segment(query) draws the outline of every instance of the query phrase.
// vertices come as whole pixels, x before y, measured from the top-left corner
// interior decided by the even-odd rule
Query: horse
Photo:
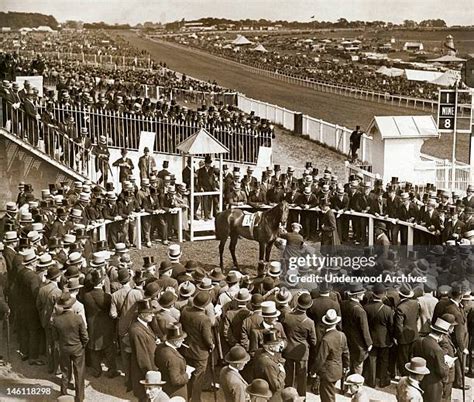
[[[229,248],[232,256],[234,267],[239,269],[235,251],[239,236],[251,240],[256,240],[259,244],[259,260],[268,262],[270,257],[272,247],[279,233],[280,226],[285,225],[288,218],[289,208],[289,203],[284,200],[272,208],[265,211],[258,211],[251,214],[245,212],[238,208],[228,209],[217,214],[215,221],[215,233],[216,237],[219,241],[220,266],[223,270],[223,253],[227,239],[230,235],[230,244]],[[252,215],[250,220],[251,226],[243,226],[243,222],[246,215]]]

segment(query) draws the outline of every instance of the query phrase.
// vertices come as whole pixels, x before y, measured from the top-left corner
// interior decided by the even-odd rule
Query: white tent
[[[431,84],[442,86],[447,86],[445,87],[453,86],[461,77],[459,71],[449,70],[443,74],[435,80],[431,81]]]
[[[467,60],[455,56],[449,55],[445,55],[438,58],[428,60],[431,62],[446,63],[450,63],[463,62]]]
[[[245,36],[241,35],[238,35],[236,39],[233,42],[232,40],[232,45],[241,46],[245,45],[249,45],[253,43],[252,42],[248,40]]]
[[[389,68],[385,66],[383,66],[376,70],[377,73],[382,74],[386,76],[391,77],[401,76],[404,74],[404,70],[396,68]]]
[[[261,44],[259,44],[253,49],[251,50],[261,52],[263,53],[267,53],[268,52],[265,47]]]
[[[437,79],[441,76],[443,75],[443,73],[432,71],[416,70],[408,69],[404,69],[406,77],[409,81],[431,82]]]

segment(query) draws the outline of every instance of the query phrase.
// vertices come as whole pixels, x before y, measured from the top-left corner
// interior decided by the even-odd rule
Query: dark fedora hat
[[[170,341],[183,339],[187,337],[187,333],[182,330],[182,326],[180,323],[176,323],[171,325],[167,326],[166,330],[166,334],[165,336],[167,341]]]
[[[118,282],[122,284],[128,283],[130,280],[130,273],[128,269],[124,267],[125,268],[120,268],[118,271]]]
[[[273,344],[277,344],[281,342],[281,339],[278,338],[278,335],[276,330],[274,329],[270,329],[263,331],[263,344],[266,345]]]
[[[152,299],[157,296],[158,293],[160,292],[161,288],[160,284],[155,280],[152,281],[147,283],[145,287],[144,293],[144,297]]]
[[[245,363],[249,361],[250,360],[250,356],[244,348],[240,345],[234,345],[225,356],[225,361],[228,363]]]
[[[297,307],[304,310],[308,309],[312,306],[313,302],[313,301],[310,294],[308,293],[302,293],[298,298],[297,303]]]
[[[205,291],[200,291],[194,296],[193,301],[193,306],[200,309],[204,309],[211,302],[211,298],[209,292]]]
[[[350,295],[354,295],[362,293],[366,292],[365,291],[365,290],[361,283],[357,282],[356,283],[352,283],[349,285],[349,289],[347,293]]]
[[[166,291],[162,293],[158,301],[159,305],[164,308],[169,308],[174,304],[176,300],[176,296],[173,292],[169,291]]]
[[[57,300],[57,305],[65,309],[71,308],[74,304],[76,300],[75,298],[71,296],[71,295],[68,291],[64,291],[61,295],[58,301]]]
[[[136,302],[137,306],[137,310],[139,314],[142,313],[152,313],[156,311],[157,310],[153,307],[150,299],[143,299]]]
[[[61,270],[55,265],[53,265],[48,268],[46,276],[46,279],[51,280],[53,280],[57,278],[61,275]]]

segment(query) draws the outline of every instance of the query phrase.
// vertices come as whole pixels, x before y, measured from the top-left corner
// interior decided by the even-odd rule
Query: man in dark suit
[[[396,193],[396,187],[391,185],[387,187],[385,202],[386,202],[385,214],[390,218],[397,219],[398,217],[398,209],[401,203],[400,198]],[[400,229],[399,225],[391,222],[388,226],[388,231],[390,239],[394,245],[398,245],[398,234]]]
[[[418,210],[415,204],[411,201],[408,193],[402,193],[400,197],[400,203],[397,209],[397,213],[396,218],[402,221],[412,223],[416,222],[418,215]],[[402,245],[407,245],[408,228],[403,225],[396,225],[400,227],[400,236]],[[392,241],[394,238],[392,235]],[[395,245],[396,243],[392,243]]]
[[[297,200],[297,204],[302,210],[300,213],[300,221],[303,227],[303,236],[307,239],[311,237],[313,231],[312,229],[315,225],[316,220],[314,212],[307,211],[308,209],[316,207],[318,205],[318,201],[316,195],[312,193],[310,187],[305,187],[304,191]]]
[[[423,400],[431,402],[441,402],[443,393],[443,380],[448,376],[448,367],[444,359],[445,353],[439,344],[441,342],[443,334],[449,334],[450,324],[439,317],[431,327],[431,332],[426,336],[415,341],[412,350],[413,357],[421,357],[425,359],[427,367],[430,372],[422,380],[420,385],[424,392],[423,396]]]
[[[376,221],[375,226],[375,251],[378,257],[383,259],[387,258],[390,245],[390,240],[386,234],[387,228],[385,222]]]
[[[474,208],[474,186],[470,184],[469,184],[467,189],[466,192],[466,198],[465,196],[462,200],[463,204],[467,207]]]
[[[39,359],[39,349],[41,338],[41,332],[42,328],[38,310],[36,308],[36,299],[41,282],[39,275],[35,272],[38,258],[33,250],[24,256],[23,261],[23,267],[18,273],[16,281],[15,291],[22,296],[18,298],[18,310],[19,330],[20,350],[23,360],[28,359],[31,365],[41,365],[45,364]]]
[[[365,291],[364,287],[359,283],[351,283],[348,292],[349,300],[345,300],[341,304],[342,326],[343,330],[347,337],[348,345],[350,352],[351,373],[362,374],[363,364],[372,348],[372,341],[368,325],[367,314],[361,304]]]
[[[90,352],[91,367],[94,371],[93,376],[100,377],[102,373],[101,363],[102,357],[105,357],[106,364],[108,368],[107,377],[112,378],[118,376],[119,374],[116,368],[116,349],[114,341],[116,334],[114,321],[109,315],[111,303],[111,295],[104,292],[103,287],[105,278],[101,269],[95,269],[91,271],[91,284],[94,288],[85,294],[83,300],[90,339],[87,347]]]
[[[212,191],[216,190],[217,185],[216,178],[212,164],[212,160],[210,156],[206,156],[205,161],[205,165],[197,170],[198,180],[198,187],[197,191]],[[211,219],[211,212],[213,208],[213,196],[203,196],[202,201],[202,206],[204,214],[204,220],[208,220]]]
[[[214,347],[214,343],[212,333],[212,327],[210,318],[206,315],[205,310],[211,301],[209,293],[205,291],[200,291],[194,296],[192,305],[184,308],[181,315],[181,322],[184,330],[188,336],[188,343],[190,348],[186,350],[186,356],[188,363],[196,369],[193,373],[191,393],[193,402],[200,402],[202,389],[207,371],[210,354]]]
[[[298,298],[296,309],[292,312],[286,314],[282,324],[287,338],[287,345],[283,352],[283,356],[286,360],[285,369],[287,373],[285,387],[296,387],[299,395],[304,397],[306,394],[308,363],[310,348],[315,348],[317,343],[314,322],[306,315],[306,311],[314,304],[309,293],[302,293]]]
[[[76,301],[68,292],[64,292],[58,301],[58,312],[54,317],[52,323],[53,336],[57,341],[59,345],[59,349],[60,365],[62,374],[61,387],[61,395],[67,395],[68,384],[74,371],[76,401],[83,401],[85,384],[84,380],[85,364],[85,348],[89,339],[85,323],[81,316],[74,313],[71,308]]]
[[[121,158],[117,159],[113,164],[114,167],[119,167],[119,180],[122,185],[124,181],[128,180],[128,177],[133,174],[134,165],[131,159],[126,156],[128,152],[126,148],[123,148],[121,152]]]
[[[284,366],[285,361],[279,354],[283,346],[283,342],[275,329],[268,329],[263,332],[263,347],[257,351],[254,360],[254,374],[253,378],[260,378],[268,382],[271,391],[275,400],[280,400],[279,397],[282,391],[285,387],[285,380],[286,374]]]
[[[308,317],[314,321],[316,334],[318,342],[320,342],[325,332],[326,328],[322,321],[322,319],[328,310],[333,309],[335,310],[338,316],[341,316],[340,305],[336,298],[331,297],[331,284],[326,281],[322,281],[319,285],[318,291],[313,300],[312,306],[308,309],[307,313]]]
[[[246,389],[248,384],[240,373],[251,358],[241,345],[237,345],[232,347],[226,355],[224,360],[229,364],[221,370],[220,377],[220,385],[223,391],[225,400],[231,402],[245,402],[247,399]]]
[[[461,239],[465,231],[465,223],[460,220],[455,206],[451,210],[451,217],[442,233],[442,239],[443,243],[449,240],[453,240],[457,241],[457,240]]]
[[[367,314],[367,318],[371,337],[373,342],[373,347],[369,354],[366,378],[366,385],[375,388],[377,384],[377,377],[380,381],[380,387],[385,387],[390,385],[390,378],[388,374],[389,352],[392,345],[393,333],[393,319],[394,313],[392,309],[383,302],[386,292],[385,286],[380,283],[374,284],[372,300],[364,307]]]
[[[337,230],[336,218],[333,212],[330,208],[330,202],[328,199],[324,199],[321,204],[321,221],[320,219],[321,227],[321,252],[326,255],[327,254],[333,254],[336,250],[336,246],[340,245],[340,241],[339,236]]]
[[[150,178],[151,174],[156,170],[156,163],[154,158],[151,154],[150,156],[150,151],[148,147],[144,147],[144,155],[142,155],[139,159],[138,165],[140,173],[140,179],[146,178]]]
[[[426,210],[421,216],[421,224],[427,228],[432,234],[426,234],[426,245],[435,245],[440,244],[441,227],[440,220],[439,212],[435,209],[437,205],[436,201],[431,198],[428,202]]]
[[[56,263],[49,254],[47,254],[46,260],[51,259],[48,261],[44,261],[44,257],[42,257],[43,261],[40,260],[40,264],[47,265],[47,273],[45,278],[46,282],[39,290],[36,301],[36,305],[40,316],[40,321],[45,333],[46,351],[48,370],[49,373],[56,373],[59,363],[59,352],[52,333],[51,321],[57,301],[60,297],[62,292],[58,285],[61,277],[61,272]]]
[[[414,293],[411,287],[407,284],[403,284],[399,289],[400,301],[395,309],[394,322],[394,337],[398,345],[397,360],[398,369],[402,376],[406,376],[407,372],[404,365],[410,360],[413,344],[419,337],[418,330],[418,321],[420,313],[420,307],[417,300],[413,299]]]
[[[155,370],[154,357],[156,346],[156,340],[155,335],[150,326],[155,311],[149,299],[145,299],[137,301],[137,308],[138,316],[135,322],[132,323],[129,330],[129,334],[131,354],[131,362],[130,375],[134,395],[141,401],[147,401],[144,385],[140,382],[144,380],[147,372]]]
[[[336,214],[337,231],[340,237],[340,240],[344,242],[348,240],[349,236],[349,221],[347,217],[342,214],[349,206],[349,197],[344,191],[344,187],[338,187],[335,194],[331,198],[331,208],[335,210]]]
[[[162,374],[163,379],[167,383],[163,386],[163,390],[170,398],[179,396],[187,400],[187,387],[190,377],[186,371],[186,361],[179,351],[179,349],[182,345],[187,334],[182,331],[181,324],[175,324],[167,327],[166,341],[158,345],[155,352],[155,365]]]
[[[462,374],[465,369],[464,363],[465,365],[466,358],[469,354],[468,346],[469,344],[469,336],[467,322],[467,315],[462,304],[463,290],[461,286],[455,284],[451,291],[451,297],[444,309],[444,314],[452,314],[455,318],[455,325],[451,337],[457,353],[463,354],[463,366],[458,358],[455,364],[455,375],[454,388],[462,388]]]
[[[370,183],[366,182],[367,183],[363,183],[362,188],[355,196],[355,206],[354,210],[357,212],[368,213],[370,209],[369,200],[370,187]],[[368,222],[367,218],[361,217],[357,217],[358,227],[358,231],[359,239],[355,240],[365,245],[367,241],[367,228]]]
[[[256,182],[255,185],[254,189],[250,192],[250,194],[248,198],[248,202],[253,208],[257,208],[266,203],[266,194],[264,190],[262,188],[260,182]]]
[[[314,365],[310,370],[311,373],[316,373],[320,378],[320,397],[323,402],[336,401],[336,390],[335,385],[337,381],[341,380],[344,374],[349,368],[350,363],[349,358],[349,351],[347,341],[345,334],[336,329],[336,325],[340,322],[341,318],[337,314],[335,310],[329,309],[321,320],[326,327],[326,331],[323,336],[319,345],[317,353],[314,361]]]
[[[167,170],[169,167],[169,161],[165,160],[162,165],[163,169],[161,170],[157,173],[157,177],[163,180],[164,180],[165,176],[169,176],[171,173]]]

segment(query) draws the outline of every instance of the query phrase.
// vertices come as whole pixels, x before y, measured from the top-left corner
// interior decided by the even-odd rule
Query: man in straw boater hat
[[[449,368],[445,360],[445,353],[440,345],[443,335],[449,334],[451,324],[441,318],[437,318],[434,324],[431,325],[431,332],[426,336],[414,342],[412,350],[412,355],[416,357],[421,357],[426,360],[426,365],[429,371],[420,384],[423,391],[423,400],[433,402],[441,402],[443,393],[443,380],[447,377]]]
[[[342,379],[345,372],[348,371],[350,363],[349,358],[349,351],[346,336],[341,332],[336,329],[336,325],[341,321],[341,317],[339,317],[334,309],[329,309],[321,320],[326,327],[326,331],[320,342],[317,354],[314,361],[314,365],[309,372],[318,374],[320,378],[320,396],[322,402],[336,401],[336,390],[335,386],[336,382]]]
[[[310,349],[316,347],[317,341],[314,322],[307,316],[306,312],[312,306],[313,302],[310,293],[303,293],[298,296],[296,308],[285,316],[283,323],[283,327],[287,337],[287,346],[283,352],[283,356],[286,360],[285,368],[287,372],[286,383],[287,386],[296,387],[300,396],[305,396],[306,394],[308,363]]]
[[[38,265],[44,267],[47,271],[44,285],[39,289],[36,301],[37,308],[40,313],[40,321],[45,332],[46,350],[48,373],[56,373],[59,363],[59,359],[57,345],[53,337],[51,325],[51,320],[57,300],[58,300],[62,293],[59,284],[61,276],[61,272],[55,260],[53,260],[50,254],[44,254],[40,259]]]
[[[52,329],[54,336],[58,341],[59,349],[59,358],[62,375],[61,384],[61,395],[67,395],[68,386],[72,378],[72,373],[74,373],[76,401],[83,401],[85,384],[84,376],[85,370],[85,347],[89,340],[88,333],[83,319],[71,310],[75,300],[68,292],[63,292],[57,303],[57,311],[52,321]]]
[[[144,386],[145,390],[146,397],[143,401],[154,402],[165,402],[170,400],[169,396],[164,392],[162,388],[166,383],[166,382],[162,380],[162,375],[160,371],[153,371],[151,370],[146,372],[145,379],[139,381]]]
[[[413,357],[405,366],[408,376],[402,377],[397,385],[397,402],[423,402],[423,391],[420,386],[420,383],[426,375],[430,374],[430,370],[426,367],[426,360],[420,357]]]
[[[231,402],[240,402],[246,400],[246,389],[248,384],[240,373],[250,359],[249,355],[241,345],[234,345],[225,356],[225,360],[227,364],[221,371],[220,376],[220,380],[219,382],[223,392],[225,400]]]
[[[267,381],[274,398],[278,398],[285,386],[285,380],[286,374],[284,366],[285,361],[286,360],[279,356],[284,344],[284,343],[275,329],[268,329],[263,331],[263,347],[256,352],[254,360],[254,377],[263,379]]]
[[[363,298],[365,293],[365,290],[361,283],[355,282],[350,284],[347,292],[349,299],[342,302],[341,306],[342,328],[347,337],[348,346],[350,351],[351,373],[362,374],[363,364],[372,348],[373,344],[368,325],[367,314],[361,304]]]
[[[365,378],[359,374],[352,374],[347,377],[345,383],[348,389],[347,393],[351,396],[351,402],[364,402],[369,400],[368,395],[366,391],[363,387]]]
[[[275,301],[264,301],[261,305],[261,316],[262,320],[256,324],[254,328],[251,329],[250,338],[249,352],[252,356],[255,352],[263,346],[263,333],[268,329],[275,329],[278,337],[281,341],[284,347],[286,343],[286,335],[282,325],[278,320],[278,317],[282,314],[277,310]]]
[[[154,361],[157,368],[162,374],[163,380],[167,382],[163,387],[164,392],[171,397],[175,397],[179,396],[188,401],[187,385],[191,377],[187,370],[187,366],[186,361],[179,351],[187,335],[182,329],[181,324],[177,323],[167,327],[166,332],[165,341],[159,344],[156,348]]]

